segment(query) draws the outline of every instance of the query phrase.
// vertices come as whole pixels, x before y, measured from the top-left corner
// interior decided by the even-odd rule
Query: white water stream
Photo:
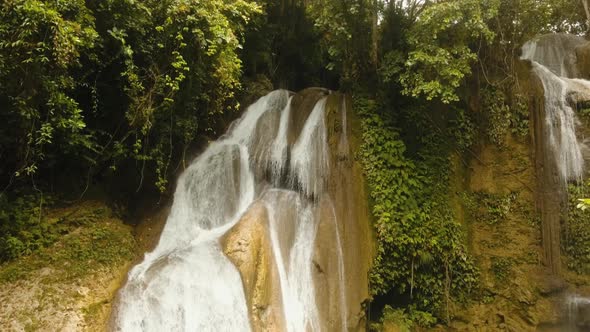
[[[292,98],[287,91],[279,90],[267,95],[248,108],[245,114],[231,126],[227,134],[214,143],[185,170],[179,179],[171,211],[156,249],[145,255],[144,260],[130,271],[126,285],[121,289],[112,319],[112,329],[121,331],[251,331],[245,296],[239,272],[223,253],[219,240],[240,218],[254,201],[261,200],[269,211],[269,232],[273,253],[279,276],[284,315],[287,331],[321,331],[320,314],[317,307],[313,274],[313,259],[317,230],[320,223],[318,197],[325,195],[330,162],[325,120],[326,96],[317,102],[293,145],[289,146],[288,137]],[[343,330],[346,326],[346,312],[342,247],[337,224],[334,245],[337,246],[339,269],[340,310]],[[286,173],[288,188],[279,188],[280,178]],[[271,180],[264,178],[270,173]]]
[[[567,314],[568,324],[564,332],[582,332],[585,330],[578,327],[578,324],[583,320],[590,321],[590,317],[587,316],[589,311],[587,309],[585,312],[586,315],[584,316],[584,309],[590,308],[590,298],[577,295],[569,295],[566,299]]]
[[[557,34],[552,34],[539,37],[528,42],[522,47],[522,58],[532,61],[534,71],[540,79],[543,85],[545,93],[545,120],[549,138],[549,142],[555,158],[561,182],[565,185],[569,181],[581,182],[584,171],[583,145],[578,138],[576,131],[579,121],[568,99],[568,95],[573,93],[590,94],[590,82],[580,79],[574,79],[579,76],[575,48],[587,42],[584,38],[575,35]]]

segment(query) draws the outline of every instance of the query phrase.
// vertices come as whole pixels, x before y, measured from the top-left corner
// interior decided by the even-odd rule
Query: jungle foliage
[[[578,197],[587,197],[590,187],[587,183],[577,185],[573,184],[568,187],[569,198],[566,219],[562,236],[562,250],[567,256],[566,263],[568,268],[581,274],[586,274],[590,273],[590,215],[587,210],[578,208],[579,202]]]
[[[371,275],[371,290],[376,296],[394,292],[390,296],[407,299],[413,315],[423,312],[432,313],[440,318],[448,319],[448,302],[465,300],[477,286],[478,271],[467,251],[462,226],[455,220],[449,205],[449,150],[444,144],[450,138],[436,131],[428,121],[418,114],[405,114],[417,122],[416,128],[421,138],[419,152],[412,154],[407,152],[405,144],[384,111],[379,106],[367,99],[357,98],[354,107],[362,117],[363,143],[360,154],[365,170],[371,198],[377,238],[377,253]]]
[[[90,169],[91,176],[115,169],[123,161],[133,161],[137,166],[139,188],[146,172],[155,173],[156,185],[163,192],[170,174],[172,155],[187,148],[200,135],[212,132],[223,114],[238,107],[235,95],[240,86],[242,64],[237,51],[242,46],[245,27],[253,16],[261,12],[260,6],[252,1],[127,1],[121,0],[87,1],[9,0],[0,5],[0,110],[3,123],[0,129],[0,153],[4,162],[0,166],[1,184],[3,188],[18,180],[44,176],[49,169],[61,168]]]
[[[394,293],[401,300],[385,311],[387,315],[402,316],[423,325],[449,319],[449,302],[464,301],[478,285],[478,271],[465,246],[465,233],[448,206],[449,158],[456,153],[464,157],[481,140],[500,145],[507,134],[525,139],[529,130],[526,98],[520,94],[516,63],[521,45],[536,34],[550,32],[584,33],[589,29],[581,1],[561,0],[211,0],[70,0],[4,0],[0,7],[0,261],[8,260],[42,250],[70,231],[70,222],[45,219],[42,210],[50,203],[47,192],[66,178],[75,178],[76,191],[84,193],[90,184],[120,180],[130,193],[154,188],[164,193],[171,188],[170,180],[181,170],[193,147],[218,136],[244,105],[239,104],[274,88],[300,89],[314,84],[355,94],[355,109],[362,119],[363,139],[361,156],[368,182],[377,237],[377,255],[371,275],[371,293],[376,297]],[[584,264],[585,252],[578,252],[586,239],[574,236],[565,240],[567,253]],[[503,204],[490,216],[490,224],[500,220]]]

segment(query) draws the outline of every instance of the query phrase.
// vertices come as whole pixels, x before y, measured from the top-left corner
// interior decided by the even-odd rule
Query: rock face
[[[588,47],[590,43],[582,37],[566,34],[548,34],[536,38],[526,43],[522,48],[523,52],[522,59],[530,60],[530,70],[522,76],[526,78],[530,99],[530,111],[533,128],[532,133],[537,180],[537,206],[541,215],[544,253],[545,262],[557,276],[561,273],[560,245],[561,229],[560,213],[567,195],[566,188],[570,181],[581,181],[584,175],[584,153],[586,149],[578,129],[580,123],[574,111],[580,105],[584,105],[590,98],[590,81],[584,80],[590,72]]]
[[[363,303],[368,300],[368,275],[374,251],[369,218],[370,214],[362,167],[354,157],[361,144],[361,132],[359,120],[355,117],[351,107],[352,103],[350,97],[337,94],[331,96],[328,106],[327,120],[329,144],[331,148],[331,170],[328,182],[328,193],[333,202],[333,207],[342,244],[346,291],[346,308],[348,320],[346,325],[349,331],[365,331],[366,320]]]
[[[563,188],[558,177],[557,165],[552,153],[549,149],[549,137],[544,119],[546,118],[545,111],[543,86],[539,80],[531,77],[531,83],[532,93],[530,98],[532,125],[532,136],[534,151],[534,158],[537,183],[536,205],[542,222],[542,243],[544,251],[544,260],[546,265],[552,269],[553,273],[559,275],[561,270],[560,247],[561,217],[561,207],[564,196]]]
[[[365,331],[366,319],[363,304],[368,298],[368,273],[373,253],[369,217],[368,201],[365,190],[361,165],[353,159],[354,151],[360,146],[360,126],[352,111],[350,97],[337,93],[331,93],[324,89],[310,88],[292,96],[291,110],[287,135],[288,146],[292,146],[297,141],[306,121],[318,100],[327,94],[325,120],[329,150],[329,174],[323,183],[324,189],[319,197],[300,197],[302,204],[311,204],[317,229],[313,250],[312,269],[319,328],[324,331]],[[244,288],[253,331],[285,331],[288,324],[282,301],[279,271],[275,255],[284,253],[274,253],[268,224],[272,221],[271,207],[265,207],[264,198],[254,202],[238,222],[222,239],[223,250],[240,272]],[[288,237],[292,230],[286,226],[280,229],[280,237]],[[291,219],[286,215],[281,217],[283,221],[273,221],[279,225]]]
[[[282,312],[281,295],[278,274],[274,261],[268,231],[268,213],[263,204],[254,203],[231,230],[226,233],[222,239],[223,251],[240,272],[246,296],[253,331],[281,331],[285,329],[284,318]]]
[[[579,78],[590,79],[590,42],[584,44],[577,47],[576,49],[576,53],[578,70],[580,75]]]
[[[479,265],[483,297],[480,301],[456,312],[451,328],[457,331],[567,331],[571,324],[575,324],[584,332],[586,322],[579,317],[590,317],[585,308],[577,306],[577,319],[568,319],[569,308],[564,303],[567,293],[588,283],[584,277],[573,277],[565,268],[560,259],[560,230],[562,223],[565,192],[557,158],[552,152],[547,117],[547,107],[544,83],[534,70],[534,65],[527,61],[521,61],[515,67],[519,82],[518,93],[527,97],[530,117],[530,136],[520,139],[507,135],[501,148],[482,142],[473,150],[477,157],[471,159],[469,165],[465,166],[458,160],[454,162],[453,192],[483,193],[497,197],[516,197],[501,220],[494,225],[479,221],[465,212],[466,206],[456,208],[469,228],[469,248]],[[578,80],[564,77],[563,82],[568,86],[567,102],[572,108],[587,101],[584,83]],[[579,77],[587,77],[590,72],[590,47],[585,44],[576,49],[577,61],[567,62],[569,73],[575,65]],[[586,135],[586,128],[576,125],[578,137]],[[551,36],[546,41],[558,42],[559,37]],[[587,166],[590,161],[586,153],[582,151]],[[499,267],[502,262],[507,266],[503,273]]]

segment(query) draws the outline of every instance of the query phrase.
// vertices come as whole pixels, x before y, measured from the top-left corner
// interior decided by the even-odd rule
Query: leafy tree
[[[3,122],[0,128],[0,152],[3,162],[0,166],[3,186],[17,176],[34,174],[43,162],[50,162],[56,158],[56,154],[80,154],[85,155],[96,148],[94,141],[85,130],[86,125],[82,107],[73,95],[78,79],[73,73],[81,68],[80,55],[94,48],[99,37],[94,28],[94,21],[90,11],[85,6],[84,1],[74,1],[62,2],[31,0],[9,0],[0,5],[0,112]]]
[[[376,32],[374,24],[377,13],[377,2],[368,0],[319,0],[321,1],[310,1],[309,10],[315,21],[315,25],[322,35],[324,45],[329,55],[328,69],[338,72],[340,76],[341,89],[348,90],[360,80],[369,84],[371,83],[372,75],[376,60],[374,55],[376,51],[373,39]]]
[[[325,51],[320,45],[321,37],[314,25],[304,2],[296,0],[287,0],[277,1],[265,0],[259,2],[264,11],[264,15],[258,15],[248,27],[245,34],[245,41],[241,56],[244,63],[244,75],[247,80],[256,79],[261,75],[270,79],[276,87],[298,90],[312,85],[323,86],[335,86],[332,82],[333,78],[325,68],[325,63],[328,59]]]
[[[240,89],[241,61],[237,52],[243,42],[243,33],[251,18],[261,12],[259,6],[253,1],[212,0],[204,2],[195,0],[135,1],[114,0],[87,1],[7,0],[0,7],[0,111],[7,124],[0,128],[0,153],[6,160],[0,169],[5,186],[21,175],[33,175],[40,169],[55,169],[56,165],[72,165],[78,168],[91,167],[93,175],[121,162],[135,161],[140,171],[140,187],[145,172],[155,173],[159,190],[165,190],[171,160],[200,134],[211,133],[225,112],[236,109],[235,93]]]
[[[432,3],[425,6],[408,33],[408,39],[411,49],[405,64],[405,69],[400,77],[400,82],[404,88],[403,93],[415,97],[423,97],[429,100],[437,98],[446,103],[458,101],[459,97],[456,92],[465,77],[471,74],[471,67],[477,59],[476,46],[482,43],[488,43],[494,38],[494,33],[485,22],[497,15],[499,4],[497,0],[484,1],[476,0],[453,0]]]

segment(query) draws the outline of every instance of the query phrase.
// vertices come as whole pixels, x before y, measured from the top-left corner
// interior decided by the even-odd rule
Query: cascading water
[[[566,329],[567,330],[563,332],[570,332],[587,331],[590,327],[590,317],[588,316],[590,313],[590,298],[577,295],[570,295],[566,298],[567,316],[567,320],[568,320]]]
[[[346,100],[345,96],[342,100],[341,114],[342,124],[342,133],[339,141],[338,148],[338,154],[339,158],[348,158],[349,152],[349,147],[347,131],[347,120],[346,109],[347,111],[346,104]]]
[[[298,194],[293,191],[276,189],[267,191],[263,198],[269,213],[269,225],[272,245],[276,263],[279,273],[283,303],[283,313],[286,319],[288,331],[303,331],[308,330],[319,331],[319,315],[315,301],[314,287],[309,287],[313,285],[312,266],[311,262],[317,229],[317,218],[311,205],[300,198]]]
[[[578,36],[563,34],[548,34],[536,38],[526,43],[522,48],[522,59],[531,60],[533,72],[540,80],[544,93],[544,107],[535,107],[532,114],[533,122],[536,173],[538,187],[537,206],[542,222],[542,240],[545,264],[558,276],[561,272],[561,212],[567,199],[567,187],[569,182],[581,182],[584,175],[584,161],[588,151],[578,132],[579,121],[574,110],[579,101],[590,99],[590,82],[574,78],[582,73],[583,69],[578,63],[576,49],[585,45],[588,41]]]
[[[522,49],[522,59],[532,60],[534,73],[541,79],[545,93],[545,120],[551,149],[554,155],[561,181],[564,186],[569,181],[581,182],[584,170],[584,159],[582,153],[582,146],[576,135],[576,128],[579,122],[568,98],[568,94],[584,92],[579,90],[590,90],[590,82],[579,79],[574,79],[579,73],[576,63],[575,47],[587,42],[584,38],[578,36],[561,34],[552,34],[527,42]]]
[[[121,290],[112,317],[113,330],[130,331],[250,331],[251,327],[246,297],[239,271],[223,253],[219,239],[239,221],[241,217],[255,201],[262,202],[268,211],[268,232],[279,280],[286,331],[319,331],[323,329],[322,321],[327,320],[318,309],[314,281],[314,253],[318,226],[322,222],[319,200],[328,198],[326,184],[329,174],[330,159],[325,116],[327,97],[320,98],[307,118],[295,142],[290,142],[289,135],[292,116],[292,98],[288,91],[278,90],[267,95],[248,108],[244,116],[233,124],[226,135],[214,143],[188,167],[179,179],[171,211],[157,247],[145,256],[144,260],[130,271],[126,285]],[[339,309],[342,330],[346,329],[346,305],[342,245],[334,212],[334,244],[337,248],[339,303],[334,303]]]

